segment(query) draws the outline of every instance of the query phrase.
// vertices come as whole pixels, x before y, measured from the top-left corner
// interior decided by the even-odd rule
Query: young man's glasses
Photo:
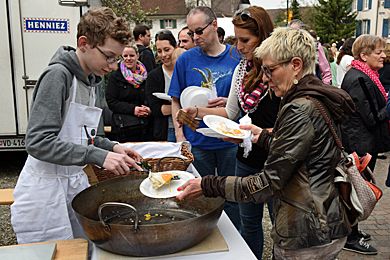
[[[101,54],[105,56],[106,60],[106,61],[108,64],[112,64],[120,61],[121,59],[120,55],[119,57],[117,57],[109,56],[102,51],[97,45],[96,48]]]
[[[253,19],[248,9],[241,9],[243,10],[238,10],[235,14],[234,16],[240,16],[241,20],[245,22],[249,19],[251,18]]]
[[[290,62],[293,59],[291,58],[289,59],[283,60],[274,64],[270,65],[261,65],[261,71],[266,77],[270,79],[272,76],[273,71],[280,65]]]
[[[215,20],[212,20],[212,21],[208,23],[205,27],[201,28],[194,29],[196,30],[194,32],[190,30],[187,32],[187,36],[188,34],[192,39],[194,36],[194,34],[201,35],[203,34],[203,31]]]

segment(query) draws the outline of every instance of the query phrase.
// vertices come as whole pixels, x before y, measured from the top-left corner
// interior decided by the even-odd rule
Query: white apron
[[[71,207],[71,203],[74,196],[89,186],[87,175],[82,170],[83,166],[63,166],[50,163],[39,160],[29,155],[21,173],[14,191],[14,199],[15,201],[11,207],[11,222],[19,244],[51,240],[55,240],[70,239],[78,237],[84,237],[84,234]],[[78,85],[76,78],[74,77],[72,82],[73,90],[71,94],[71,101],[64,122],[58,135],[59,139],[78,144],[87,145],[88,141],[86,130],[89,131],[89,135],[96,135],[97,129],[102,111],[100,108],[95,107],[95,90],[93,87],[90,93],[89,106],[83,105],[75,102]]]

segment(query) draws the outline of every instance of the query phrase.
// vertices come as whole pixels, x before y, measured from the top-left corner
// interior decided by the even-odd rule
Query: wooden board
[[[46,244],[55,243],[56,245],[56,253],[54,257],[55,260],[86,260],[88,255],[88,244],[87,240],[83,239],[74,239],[70,240],[64,240],[50,241],[34,243],[8,246],[5,247],[18,247],[32,245]],[[16,257],[15,260],[17,259]]]
[[[57,251],[54,259],[57,260],[86,260],[88,256],[88,241],[84,239],[73,239],[71,240],[62,240],[56,241],[57,245]]]
[[[14,189],[0,189],[0,205],[11,205],[14,201],[13,193]]]
[[[229,251],[228,246],[224,238],[220,232],[218,228],[215,228],[211,234],[208,237],[198,244],[190,248],[173,254],[161,256],[149,257],[134,257],[118,255],[105,251],[95,246],[96,250],[97,260],[124,260],[145,259],[157,259],[161,257],[167,258],[168,257],[172,257],[193,255],[204,254],[208,253]]]

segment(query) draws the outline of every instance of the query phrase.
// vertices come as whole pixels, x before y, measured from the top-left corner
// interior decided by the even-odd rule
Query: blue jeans
[[[237,147],[234,147],[215,150],[205,150],[194,147],[192,147],[191,151],[195,158],[193,163],[195,167],[201,176],[211,175],[215,175],[215,169],[217,169],[217,176],[235,176],[236,159]],[[226,200],[225,204],[224,209],[227,214],[237,230],[240,230],[240,218],[239,213],[238,204],[234,202],[227,202]]]
[[[167,141],[170,142],[176,142],[175,129],[173,128],[168,128],[167,137]]]
[[[241,221],[241,234],[244,239],[254,254],[258,259],[262,259],[263,250],[264,238],[262,223],[264,203],[254,203],[251,202],[247,203],[239,203],[239,209]],[[243,177],[249,176],[259,172],[260,170],[249,166],[237,160],[236,167],[236,176]],[[273,223],[272,210],[272,205],[271,201],[267,202],[269,214]]]

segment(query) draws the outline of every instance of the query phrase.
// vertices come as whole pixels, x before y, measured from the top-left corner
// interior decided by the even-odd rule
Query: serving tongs
[[[152,167],[149,163],[145,161],[140,161],[142,162],[136,162],[136,164],[142,167],[142,171],[138,171],[140,172],[143,172],[148,174],[149,175],[150,175],[152,171]],[[176,175],[174,175],[171,180],[180,180],[180,176]],[[132,171],[134,171],[137,170],[133,167],[129,169]]]
[[[140,162],[136,162],[136,164],[142,168],[142,171],[137,170],[135,167],[131,167],[129,166],[131,165],[127,165],[130,167],[130,172],[131,171],[136,171],[140,172],[149,173],[151,172],[152,166],[146,161],[142,161]]]

